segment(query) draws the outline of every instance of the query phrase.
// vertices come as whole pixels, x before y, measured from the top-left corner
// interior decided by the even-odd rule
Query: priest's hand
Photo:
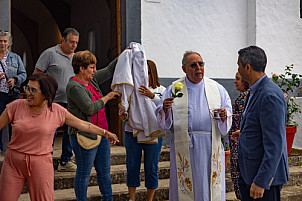
[[[163,101],[163,109],[165,113],[165,114],[167,118],[168,111],[171,107],[172,109],[172,103],[174,102],[174,98],[172,97],[170,98],[168,98]]]
[[[227,118],[227,110],[225,108],[221,108],[219,112],[219,115],[222,121],[224,122]]]
[[[264,191],[265,189],[259,186],[258,186],[254,183],[252,183],[250,190],[250,197],[251,197],[255,199],[262,198],[264,193]]]

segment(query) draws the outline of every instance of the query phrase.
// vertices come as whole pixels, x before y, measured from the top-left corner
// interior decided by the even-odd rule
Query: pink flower
[[[286,100],[288,96],[285,92],[284,95],[284,96]]]
[[[278,74],[275,73],[271,76],[274,77],[278,77]]]

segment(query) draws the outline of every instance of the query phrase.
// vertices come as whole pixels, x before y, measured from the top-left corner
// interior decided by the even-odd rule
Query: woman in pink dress
[[[54,134],[56,129],[66,123],[66,124],[90,133],[104,136],[112,143],[118,142],[117,136],[88,122],[79,119],[71,114],[64,108],[53,102],[58,86],[54,78],[49,75],[44,73],[40,73],[31,76],[26,88],[27,100],[21,99],[14,101],[6,106],[6,108],[0,117],[0,129],[10,123],[12,124],[12,137],[7,150],[1,172],[0,185],[0,196],[1,200],[10,201],[17,201],[23,189],[25,182],[27,182],[28,190],[32,201],[54,201],[54,174],[52,158],[52,145]]]

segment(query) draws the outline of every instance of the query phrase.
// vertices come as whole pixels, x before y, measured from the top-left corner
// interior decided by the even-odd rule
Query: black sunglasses
[[[196,62],[191,64],[190,63],[189,67],[194,68],[194,69],[198,67],[199,66],[200,67],[204,67],[205,63],[206,62]]]

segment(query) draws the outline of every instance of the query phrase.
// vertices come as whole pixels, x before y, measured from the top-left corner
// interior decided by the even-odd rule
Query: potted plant
[[[299,113],[301,113],[300,106],[295,102],[296,98],[295,96],[291,97],[289,97],[289,92],[293,93],[295,89],[301,89],[300,84],[300,79],[302,75],[297,74],[292,72],[294,67],[294,65],[293,64],[285,66],[285,73],[283,74],[278,75],[274,73],[273,75],[272,73],[272,79],[282,90],[284,94],[286,100],[287,106],[287,116],[286,129],[287,137],[286,135],[287,141],[287,148],[288,156],[290,155],[291,149],[298,124],[297,123],[293,118],[294,118],[294,114]]]
[[[229,140],[226,140],[226,139],[222,137],[221,140],[224,147],[225,153],[225,169],[227,165],[227,164],[230,154]]]

